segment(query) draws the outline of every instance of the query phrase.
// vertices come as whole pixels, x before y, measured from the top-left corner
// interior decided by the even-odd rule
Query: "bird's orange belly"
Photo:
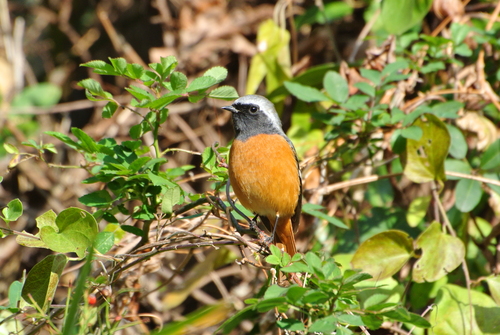
[[[258,134],[245,141],[235,140],[231,148],[229,166],[229,176],[231,184],[236,195],[243,206],[257,214],[265,216],[271,219],[275,218],[278,213],[280,217],[291,217],[294,213],[299,198],[300,188],[300,180],[295,155],[287,141],[281,135]]]

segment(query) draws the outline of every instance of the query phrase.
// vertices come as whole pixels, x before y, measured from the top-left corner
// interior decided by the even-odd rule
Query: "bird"
[[[302,182],[298,159],[294,145],[284,132],[282,128],[282,124],[273,103],[263,96],[257,95],[246,95],[235,100],[232,105],[221,108],[231,111],[235,136],[230,149],[228,166],[229,180],[236,196],[243,206],[260,217],[262,221],[271,234],[271,238],[274,244],[281,245],[287,253],[293,256],[296,252],[295,234],[298,229],[302,203]]]

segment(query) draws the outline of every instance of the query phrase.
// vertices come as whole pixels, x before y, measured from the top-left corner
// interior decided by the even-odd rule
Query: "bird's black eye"
[[[253,114],[257,113],[259,109],[257,106],[251,106],[250,108],[250,112]]]

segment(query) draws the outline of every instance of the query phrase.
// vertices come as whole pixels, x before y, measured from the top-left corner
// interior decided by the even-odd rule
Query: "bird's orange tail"
[[[279,218],[278,222],[278,226],[276,229],[275,239],[275,243],[279,243],[283,244],[286,252],[292,256],[296,253],[296,245],[291,219],[286,217],[282,217],[284,218]]]

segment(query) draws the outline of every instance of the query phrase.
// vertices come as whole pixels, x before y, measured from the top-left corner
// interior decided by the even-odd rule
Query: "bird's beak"
[[[238,113],[238,110],[236,108],[231,105],[232,106],[226,106],[221,108],[227,110],[233,113]]]

